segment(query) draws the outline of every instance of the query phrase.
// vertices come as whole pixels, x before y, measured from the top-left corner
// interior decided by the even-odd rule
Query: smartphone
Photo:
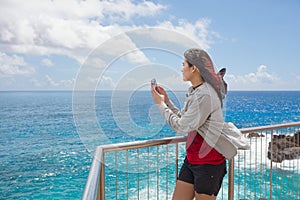
[[[151,81],[151,86],[156,88],[154,89],[159,93],[158,89],[157,88],[157,83],[155,78],[154,77]]]
[[[154,77],[151,81],[151,86],[156,87],[157,85],[156,79]]]

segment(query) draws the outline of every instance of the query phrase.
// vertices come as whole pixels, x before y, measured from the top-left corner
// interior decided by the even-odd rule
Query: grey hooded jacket
[[[175,107],[173,103],[171,102],[167,104],[162,103],[158,106],[160,111],[173,130],[178,133],[185,133],[196,130],[210,146],[214,148],[226,158],[229,159],[235,156],[238,148],[243,149],[249,149],[249,145],[247,140],[233,124],[224,122],[222,111],[221,103],[215,90],[209,83],[205,82],[194,90],[191,86],[188,91],[187,98],[181,111]]]

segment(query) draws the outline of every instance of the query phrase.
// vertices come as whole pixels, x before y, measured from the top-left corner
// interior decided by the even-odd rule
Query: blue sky
[[[171,89],[185,89],[187,85],[182,81],[180,71],[183,51],[190,47],[180,39],[170,41],[173,37],[180,38],[179,34],[196,42],[197,46],[206,50],[210,54],[216,69],[227,66],[227,72],[225,79],[229,85],[229,90],[300,90],[300,46],[300,1],[296,0],[281,1],[277,0],[232,0],[222,1],[218,0],[164,1],[136,1],[124,0],[106,1],[90,0],[82,1],[76,0],[32,1],[2,0],[0,10],[0,90],[73,90],[79,82],[86,85],[78,88],[85,89],[135,89],[144,87],[151,77],[157,77],[158,82]],[[158,28],[170,31],[171,36],[165,32],[148,44],[139,41],[148,40],[147,31],[139,36],[135,34],[134,38],[127,33],[136,30],[143,30],[149,28]],[[176,57],[168,51],[170,45],[179,45]],[[152,43],[165,50],[140,48],[151,46]],[[121,54],[123,49],[135,50],[125,55]],[[110,52],[110,60],[101,56]],[[110,49],[105,51],[104,47]]]

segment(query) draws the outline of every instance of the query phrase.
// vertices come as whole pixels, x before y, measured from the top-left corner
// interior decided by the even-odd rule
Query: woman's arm
[[[200,126],[204,124],[207,119],[212,112],[212,106],[211,97],[208,95],[203,95],[199,97],[193,99],[186,102],[187,107],[185,112],[182,113],[181,116],[176,115],[166,104],[165,101],[165,96],[161,94],[159,94],[156,90],[152,88],[152,92],[153,98],[159,109],[162,114],[167,121],[170,126],[175,132],[180,133],[188,133],[186,132],[197,130]]]
[[[160,94],[164,95],[164,101],[168,108],[170,108],[172,112],[178,116],[179,117],[181,117],[181,112],[173,103],[169,98],[167,94],[167,93],[163,87],[159,86],[157,86],[157,88]]]

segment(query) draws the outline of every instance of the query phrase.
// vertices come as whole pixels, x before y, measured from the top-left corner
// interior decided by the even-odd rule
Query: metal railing
[[[179,167],[182,162],[185,155],[185,146],[186,136],[178,136],[169,138],[155,140],[139,141],[98,146],[96,150],[82,199],[170,199],[175,185]],[[236,199],[272,199],[274,195],[280,199],[284,199],[283,196],[290,197],[286,199],[300,199],[300,186],[299,182],[300,170],[299,159],[295,159],[285,160],[281,162],[272,162],[268,157],[268,152],[272,151],[271,141],[274,135],[286,135],[293,134],[300,130],[300,122],[276,125],[241,129],[242,133],[250,139],[251,149],[246,151],[240,149],[237,156],[228,162],[228,173],[224,179],[218,199],[227,199],[231,200]]]

